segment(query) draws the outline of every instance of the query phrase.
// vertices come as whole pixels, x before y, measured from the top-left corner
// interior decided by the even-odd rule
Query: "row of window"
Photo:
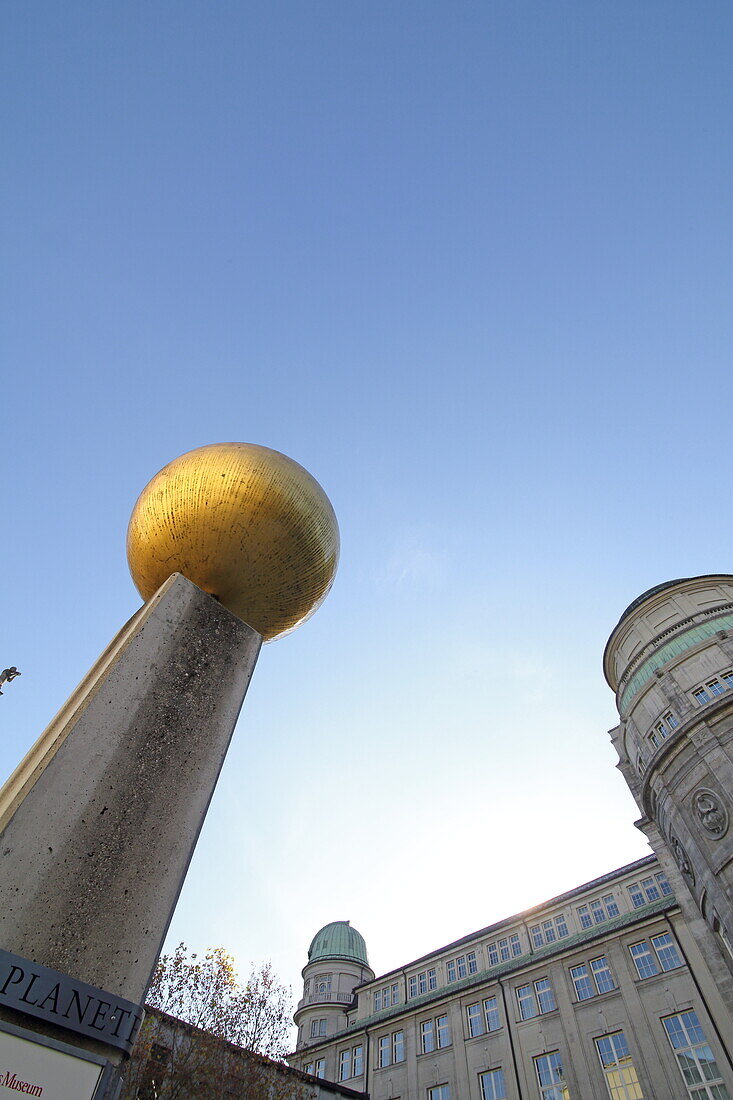
[[[693,698],[698,705],[703,705],[711,701],[714,697],[722,695],[727,690],[733,688],[733,671],[729,670],[706,682],[692,692]]]
[[[729,1100],[729,1094],[720,1074],[719,1068],[695,1012],[688,1010],[662,1018],[661,1022],[672,1049],[688,1096],[693,1100]],[[610,1100],[645,1100],[624,1031],[620,1030],[593,1039]],[[573,1100],[566,1082],[560,1051],[552,1051],[533,1058],[535,1076],[541,1100]],[[481,1100],[508,1100],[503,1067],[497,1067],[478,1074]],[[450,1087],[447,1083],[427,1088],[427,1100],[452,1100]]]
[[[618,902],[612,893],[577,907],[577,917],[580,928],[586,930],[620,915]],[[627,887],[632,905],[635,908],[673,893],[666,878],[662,872]],[[566,914],[561,913],[528,928],[534,949],[538,949],[570,935]],[[488,966],[494,966],[520,956],[524,953],[519,934],[514,933],[486,945]],[[474,950],[446,961],[446,976],[448,984],[479,972],[478,953]],[[437,972],[435,967],[409,977],[408,995],[410,999],[437,989]],[[374,991],[374,1012],[398,1003],[399,991],[397,984]]]

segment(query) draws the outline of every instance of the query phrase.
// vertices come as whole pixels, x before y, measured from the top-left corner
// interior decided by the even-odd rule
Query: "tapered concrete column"
[[[142,1002],[165,936],[262,644],[259,634],[181,575],[174,573],[120,633],[0,792],[0,945],[8,951],[135,1002]]]

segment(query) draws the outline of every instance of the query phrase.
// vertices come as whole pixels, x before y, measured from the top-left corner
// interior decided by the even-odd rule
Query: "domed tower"
[[[361,983],[373,980],[375,975],[369,966],[366,946],[363,936],[346,921],[337,921],[324,926],[314,937],[308,952],[308,961],[302,972],[304,983],[303,995],[297,1006],[294,1018],[298,1031],[297,1049],[320,1040],[347,1026],[345,1011],[352,1001],[354,988]]]
[[[722,574],[671,581],[648,590],[626,609],[607,643],[603,669],[615,696],[621,724],[611,732],[622,772],[643,815],[638,823],[673,883],[681,909],[730,1009],[733,1005],[733,729],[733,575]]]

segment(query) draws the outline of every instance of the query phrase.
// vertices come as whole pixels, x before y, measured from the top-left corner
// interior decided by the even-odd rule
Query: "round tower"
[[[721,574],[670,581],[647,590],[626,609],[610,637],[604,655],[604,674],[615,694],[620,723],[611,735],[619,756],[619,766],[643,815],[639,823],[667,872],[688,923],[697,928],[696,937],[725,993],[729,1006],[733,1006],[733,732],[733,575]]]
[[[374,973],[369,966],[365,941],[362,935],[346,921],[337,921],[324,926],[313,938],[308,953],[308,961],[302,972],[304,981],[303,994],[294,1014],[294,1020],[298,1030],[297,1049],[319,1041],[345,1027],[347,1023],[346,1012],[352,1001],[355,986],[374,979]]]

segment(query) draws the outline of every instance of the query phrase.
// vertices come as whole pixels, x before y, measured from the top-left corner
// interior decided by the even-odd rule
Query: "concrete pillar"
[[[0,943],[5,950],[137,1003],[143,1002],[262,644],[259,634],[181,575],[175,573],[125,626],[0,792]],[[0,1018],[28,1024],[5,1008]]]

